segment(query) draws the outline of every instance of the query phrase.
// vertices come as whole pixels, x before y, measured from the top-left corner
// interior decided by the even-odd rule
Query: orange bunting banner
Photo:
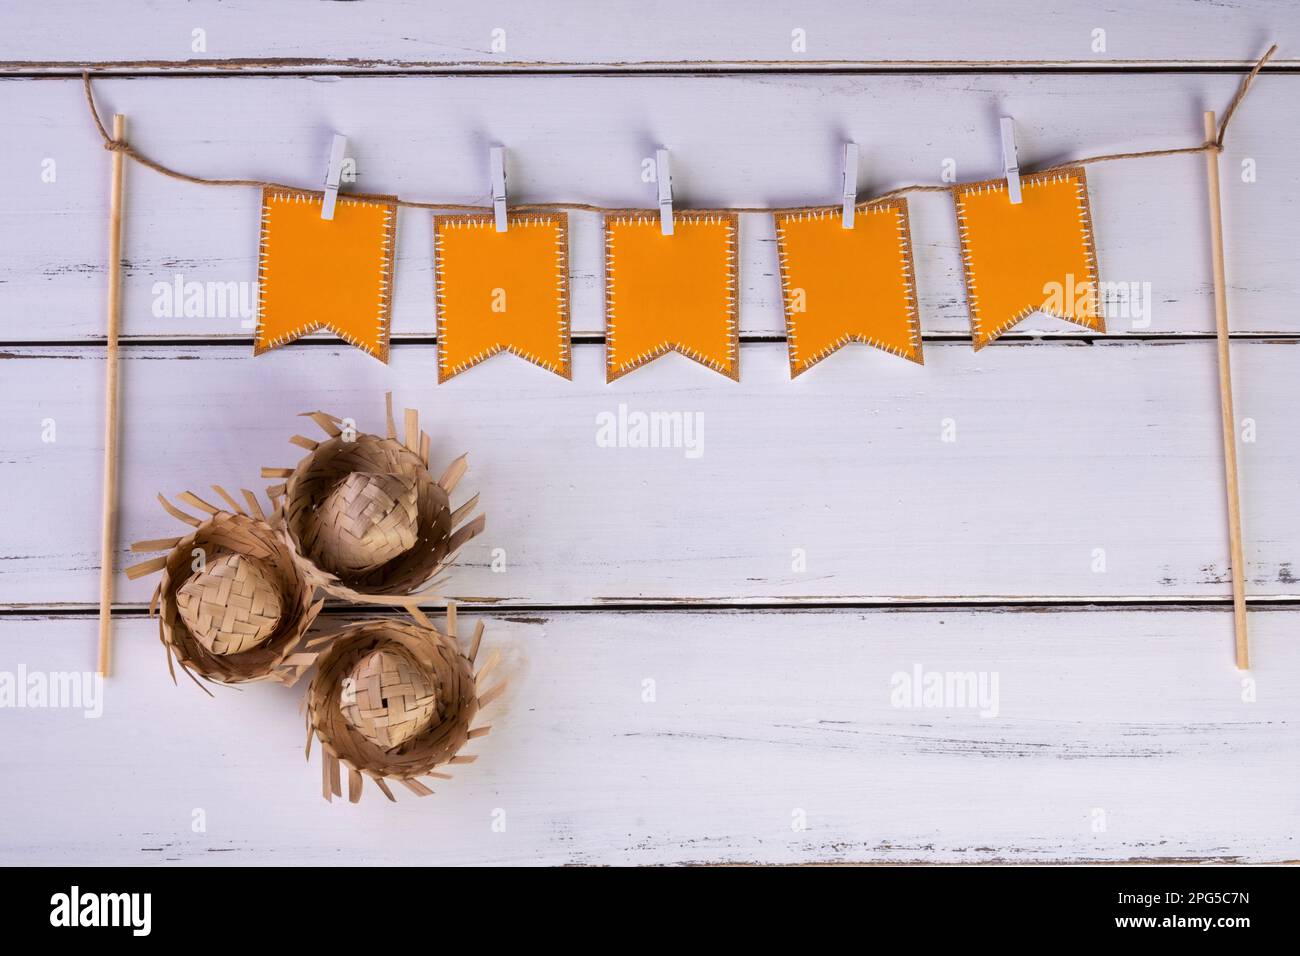
[[[508,216],[506,232],[497,232],[492,215],[434,216],[434,247],[439,383],[505,350],[567,379],[571,377],[566,216],[529,214]]]
[[[673,235],[663,235],[658,214],[631,211],[605,217],[606,287],[606,375],[610,382],[670,351],[676,351],[732,379],[739,380],[737,296],[737,215],[728,212],[696,211],[673,214]]]
[[[1012,204],[1004,180],[993,180],[956,187],[954,195],[974,347],[978,350],[1034,312],[1042,312],[1099,332],[1105,331],[1098,304],[1097,264],[1084,168],[1072,167],[1060,171],[1021,177],[1022,203]]]
[[[606,379],[609,383],[672,350],[739,381],[738,214],[715,210],[676,212],[673,234],[664,236],[657,213],[626,209],[604,218]],[[501,352],[511,352],[568,380],[572,376],[566,215],[549,213],[511,213],[505,232],[497,232],[493,215],[435,215],[432,223],[439,382],[443,382]],[[922,343],[907,201],[897,198],[859,203],[852,228],[844,228],[840,206],[781,211],[774,215],[791,378],[797,377],[850,342],[862,343],[922,364]],[[388,355],[397,205],[387,197],[339,195],[334,220],[321,220],[322,193],[268,187],[263,193],[255,355],[324,328],[385,362]],[[1012,204],[1003,178],[953,188],[973,344],[980,349],[1036,311],[1104,333],[1086,180],[1082,166],[1057,171],[1021,177],[1022,203]]]
[[[326,329],[385,363],[388,356],[397,205],[389,198],[339,195],[333,220],[321,219],[322,193],[268,187],[263,191],[258,274],[259,285],[254,355],[260,354],[314,331]]]
[[[817,208],[776,215],[776,229],[791,376],[795,377],[850,342],[864,343],[921,364],[921,339],[907,206],[904,200],[898,199],[856,206],[853,228],[844,227],[841,208]]]

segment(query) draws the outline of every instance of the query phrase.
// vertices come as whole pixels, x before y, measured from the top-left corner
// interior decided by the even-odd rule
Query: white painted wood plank
[[[312,426],[295,414],[318,408],[354,418],[363,429],[382,430],[384,389],[394,389],[397,403],[419,408],[438,462],[471,453],[464,494],[481,491],[488,531],[468,547],[452,593],[533,604],[645,601],[890,600],[940,598],[1225,598],[1229,592],[1213,341],[1174,343],[996,345],[975,354],[963,343],[930,344],[924,368],[863,346],[847,348],[791,383],[783,343],[744,345],[739,385],[674,354],[605,386],[601,345],[576,347],[572,383],[505,354],[438,387],[432,346],[398,346],[388,368],[355,349],[305,345],[252,358],[244,348],[132,348],[125,352],[121,542],[160,538],[181,527],[156,506],[154,493],[258,484],[258,468],[297,462],[289,436]],[[18,515],[0,537],[0,603],[95,603],[97,590],[102,358],[81,349],[7,350],[2,369],[0,498]],[[1258,439],[1241,450],[1248,590],[1253,596],[1296,596],[1300,515],[1292,505],[1300,446],[1291,418],[1296,346],[1243,341],[1234,347],[1238,414],[1253,421]],[[699,422],[698,457],[687,448],[599,447],[598,418],[622,407],[633,413],[679,412]],[[144,602],[152,584],[119,582],[121,601]],[[489,570],[495,548],[505,549],[505,573]],[[57,425],[57,442],[41,442],[47,418]],[[795,549],[803,549],[808,570],[794,571]],[[949,421],[957,441],[941,440]]]
[[[261,66],[298,68],[303,60],[329,60],[335,70],[391,65],[477,65],[544,64],[617,65],[776,61],[788,64],[1007,61],[1100,65],[1149,61],[1250,62],[1270,38],[1286,46],[1299,32],[1295,6],[1278,0],[1254,0],[1225,6],[1173,0],[1098,10],[1064,0],[954,4],[940,0],[885,0],[855,5],[819,0],[767,7],[737,0],[667,0],[636,8],[590,0],[547,6],[520,0],[489,0],[471,6],[403,0],[332,3],[193,0],[182,7],[135,2],[47,4],[34,0],[10,0],[0,11],[0,60],[10,69],[49,64],[161,61],[173,67],[208,68],[231,59],[258,58]],[[203,49],[195,49],[194,29],[205,30]],[[1105,48],[1097,49],[1094,30],[1105,30]],[[806,43],[796,50],[794,31],[802,29]]]
[[[1089,154],[1195,144],[1201,140],[1200,108],[1224,108],[1237,84],[1233,76],[978,76],[534,77],[255,78],[108,80],[97,84],[103,110],[128,113],[132,141],[150,156],[201,175],[267,178],[318,188],[332,130],[346,131],[360,168],[357,189],[448,201],[487,202],[487,147],[494,141],[509,145],[511,195],[515,201],[572,199],[612,204],[652,205],[652,187],[640,181],[641,161],[659,142],[672,145],[678,202],[694,206],[837,202],[841,142],[850,137],[862,145],[862,195],[909,183],[938,181],[948,158],[962,180],[998,174],[998,114],[1014,114],[1025,168]],[[11,175],[0,181],[0,340],[64,341],[102,335],[108,160],[90,126],[77,80],[0,82],[0,108],[8,118]],[[1111,314],[1114,334],[1213,332],[1202,159],[1190,156],[1093,166],[1089,174],[1102,280],[1149,289],[1149,315]],[[127,336],[251,336],[251,321],[213,304],[206,317],[156,315],[167,303],[155,290],[176,282],[241,283],[250,314],[254,299],[259,197],[254,189],[198,188],[134,167],[128,173],[124,331]],[[1292,224],[1300,217],[1300,144],[1291,117],[1300,77],[1272,74],[1262,79],[1237,117],[1223,162],[1231,322],[1236,331],[1295,334],[1300,274],[1293,266]],[[965,335],[969,330],[950,198],[918,194],[910,207],[923,332]],[[405,210],[400,218],[393,329],[398,336],[431,336],[434,329],[429,214]],[[784,334],[771,218],[747,215],[741,227],[741,323],[746,335]],[[572,217],[572,328],[583,335],[603,332],[600,236],[596,215]],[[1025,323],[1026,330],[1081,331],[1046,318]],[[1258,182],[1241,182],[1244,160],[1256,163]],[[56,182],[41,182],[47,160],[56,163]]]
[[[492,732],[470,748],[480,757],[423,801],[402,793],[394,806],[371,788],[357,807],[319,798],[319,763],[304,764],[300,690],[258,685],[208,698],[186,681],[171,685],[153,623],[138,618],[119,624],[117,672],[107,684],[100,719],[71,710],[1,710],[0,756],[7,778],[0,800],[0,859],[7,863],[145,864],[177,861],[210,864],[654,864],[696,862],[945,862],[1211,859],[1250,862],[1296,859],[1298,682],[1297,611],[1264,611],[1252,619],[1257,701],[1243,701],[1243,678],[1231,665],[1229,611],[1106,612],[568,613],[489,618],[484,647],[501,648],[509,689],[491,712]],[[94,619],[0,619],[0,672],[81,672],[93,665]],[[922,672],[983,672],[986,691],[997,678],[996,717],[965,707],[893,707],[894,675]],[[206,832],[192,831],[195,810],[205,813]],[[493,832],[493,814],[504,811],[505,832]],[[807,829],[791,828],[802,810]]]

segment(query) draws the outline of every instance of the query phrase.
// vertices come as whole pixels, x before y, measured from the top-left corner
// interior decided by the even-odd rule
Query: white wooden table
[[[0,8],[0,109],[6,117],[0,211],[0,672],[79,673],[95,666],[108,160],[87,120],[78,74],[84,63],[114,75],[95,84],[104,112],[126,112],[133,144],[188,172],[319,184],[331,131],[347,132],[365,191],[483,203],[488,143],[510,146],[512,198],[651,205],[639,164],[659,142],[671,145],[680,205],[835,202],[841,141],[862,144],[864,193],[938,178],[947,159],[966,180],[998,173],[997,115],[1015,115],[1026,168],[1093,153],[1196,144],[1202,109],[1223,110],[1245,66],[1275,39],[1282,52],[1235,120],[1222,165],[1238,416],[1254,433],[1241,450],[1254,672],[1233,669],[1203,161],[1194,155],[1089,168],[1102,280],[1150,285],[1150,314],[1112,317],[1105,337],[1036,317],[976,356],[970,347],[950,199],[911,199],[926,366],[853,347],[789,381],[771,220],[743,216],[740,384],[672,355],[606,386],[597,218],[572,216],[573,382],[504,356],[437,387],[428,214],[401,212],[390,366],[323,336],[253,360],[249,319],[238,308],[168,315],[156,288],[177,280],[252,289],[259,195],[250,189],[203,189],[127,168],[122,544],[175,532],[153,494],[263,484],[258,467],[292,463],[296,412],[322,408],[381,429],[384,391],[421,410],[438,460],[467,449],[489,527],[467,550],[449,591],[484,619],[511,683],[471,764],[430,799],[324,804],[316,766],[303,763],[300,692],[261,685],[208,697],[170,682],[146,603],[152,583],[118,581],[117,667],[96,720],[70,709],[0,708],[0,863],[609,863],[876,861],[1286,860],[1296,858],[1300,744],[1296,387],[1300,337],[1296,251],[1300,10],[1287,3],[1147,3],[1137,12],[1089,13],[1068,2],[807,4],[801,15],[671,0],[628,13],[609,3],[432,5],[414,2],[113,4],[14,1]],[[596,417],[619,408],[701,413],[704,452],[598,447]],[[917,670],[997,679],[996,715],[965,707],[899,707],[898,681]]]

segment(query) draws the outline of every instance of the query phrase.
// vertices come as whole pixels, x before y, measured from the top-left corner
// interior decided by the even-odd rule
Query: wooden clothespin
[[[1021,204],[1022,198],[1020,176],[1013,118],[1004,116],[1000,119],[1004,174],[1007,181],[1009,199],[1012,204]]]
[[[321,218],[325,220],[333,220],[337,198],[340,185],[347,141],[344,135],[335,133],[333,137],[328,163],[321,214]]]
[[[508,227],[507,210],[507,198],[505,160],[505,151],[503,147],[490,147],[490,176],[496,232],[505,233]]]
[[[856,143],[849,142],[844,144],[843,155],[842,190],[843,217],[842,222],[843,228],[851,230],[854,226],[855,208],[857,200],[858,158],[858,148]]]
[[[672,184],[668,150],[664,148],[656,149],[656,174],[658,193],[658,203],[661,221],[661,234],[666,235],[673,235],[673,205]]]

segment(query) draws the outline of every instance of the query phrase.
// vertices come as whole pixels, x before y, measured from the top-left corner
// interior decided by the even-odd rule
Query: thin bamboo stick
[[[103,483],[98,670],[101,675],[108,676],[111,672],[112,611],[118,503],[117,486],[119,395],[119,356],[118,343],[120,320],[124,152],[115,149],[112,154],[108,271],[109,276],[106,339],[105,431]],[[125,115],[115,114],[113,120],[113,139],[118,142],[125,141]]]
[[[1219,152],[1209,151],[1206,155],[1209,212],[1211,222],[1217,351],[1229,532],[1230,559],[1233,599],[1236,665],[1241,671],[1249,668],[1249,656],[1245,593],[1244,566],[1236,445],[1236,425],[1232,394],[1227,306],[1219,174]],[[1206,142],[1215,141],[1217,136],[1216,116],[1212,110],[1203,113]]]

